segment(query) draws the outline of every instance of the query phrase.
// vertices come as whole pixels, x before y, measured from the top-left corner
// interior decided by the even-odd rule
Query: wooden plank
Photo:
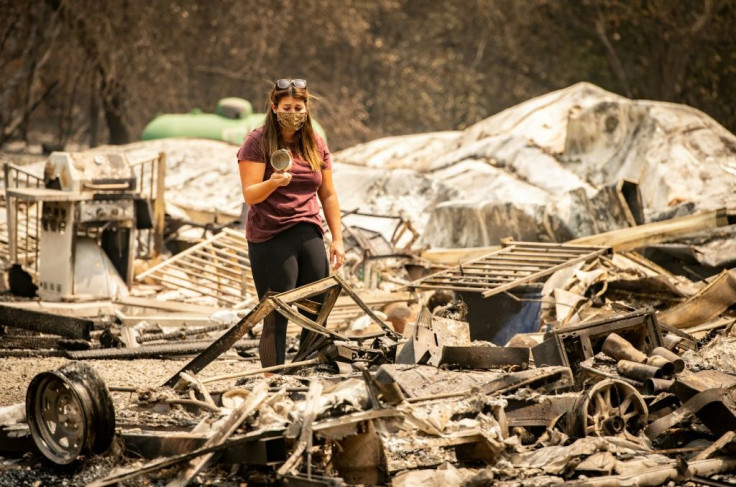
[[[494,264],[480,262],[472,265],[484,270],[493,271],[520,272],[536,272],[545,268],[545,266],[530,264],[514,264],[512,269],[509,265]],[[445,271],[446,272],[451,272],[457,270],[457,268],[453,268]],[[462,269],[466,269],[466,265],[462,265]]]
[[[674,237],[702,230],[724,226],[728,225],[727,209],[722,208],[715,210],[702,212],[692,215],[608,232],[576,239],[566,242],[566,244],[585,245],[607,245],[617,252],[625,250],[631,250],[655,243],[661,242]]]
[[[483,265],[484,263],[480,262],[480,263],[464,265],[461,266],[462,271],[481,272],[481,271],[487,274],[495,274],[503,276],[511,275],[515,275],[526,272],[535,272],[543,267],[537,266],[522,266],[525,268],[520,268],[516,266],[512,269],[507,266],[501,266]],[[449,270],[446,272],[451,272],[454,270]]]
[[[336,303],[341,291],[340,287],[333,287],[330,291],[324,302],[321,310],[316,319],[317,323],[324,326]]]
[[[435,279],[424,281],[427,284],[442,284],[451,286],[456,284],[461,285],[470,285],[479,284],[487,287],[493,284],[505,284],[510,282],[514,282],[518,279],[491,279],[480,277],[476,279],[463,278],[452,276],[448,276],[443,279]],[[528,275],[524,276],[520,276],[520,278],[528,277]]]
[[[433,290],[431,289],[442,290],[446,290],[451,289],[455,291],[481,292],[489,287],[486,285],[471,286],[469,285],[444,285],[430,284],[428,285],[422,285],[420,289]]]
[[[172,262],[176,262],[192,255],[202,255],[207,260],[211,259],[214,253],[226,258],[225,260],[232,262],[238,262],[249,269],[250,263],[247,257],[247,245],[240,248],[235,248],[235,253],[220,249],[213,248],[219,240],[228,236],[228,233],[222,232],[207,240],[199,243],[185,250],[149,269],[140,273],[136,276],[136,280],[140,280],[150,274],[162,268],[164,268]]]
[[[168,265],[170,261],[182,259],[186,256],[195,252],[199,249],[210,244],[212,239],[210,239],[203,242],[201,242],[195,245],[156,265],[138,274],[135,279],[140,281],[141,279],[154,272]]]
[[[427,281],[443,280],[450,281],[467,281],[471,282],[475,281],[490,282],[507,282],[514,281],[516,277],[506,276],[500,276],[491,274],[479,273],[469,273],[465,272],[463,273],[449,273],[441,279],[432,279]],[[533,273],[525,273],[515,276],[518,277],[524,277]]]
[[[123,326],[133,326],[143,321],[152,326],[181,328],[182,327],[199,327],[211,325],[217,323],[207,315],[182,314],[176,315],[127,315],[123,314],[121,321]]]
[[[285,302],[290,303],[302,299],[312,297],[325,292],[335,286],[339,286],[340,284],[337,280],[336,276],[332,275],[307,285],[288,291],[279,294],[278,297]]]
[[[214,247],[221,246],[221,250],[228,251],[233,251],[237,253],[247,255],[247,243],[244,241],[238,241],[240,242],[233,241],[226,236],[222,236],[217,241],[216,239]]]
[[[216,307],[199,305],[188,303],[165,301],[149,298],[131,296],[117,297],[114,302],[118,304],[140,307],[157,309],[176,312],[187,312],[196,313],[204,315],[209,315],[220,308]]]

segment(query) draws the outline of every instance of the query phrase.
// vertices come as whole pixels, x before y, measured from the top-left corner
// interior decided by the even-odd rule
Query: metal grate
[[[478,292],[487,297],[504,292],[521,284],[534,281],[558,270],[582,261],[586,261],[610,251],[610,247],[522,242],[503,243],[504,247],[482,257],[412,282],[408,287],[418,289],[439,289]]]
[[[256,298],[256,291],[251,272],[247,249],[247,242],[243,231],[224,228],[220,233],[137,275],[135,280],[140,281],[147,278],[152,278],[169,287],[184,289],[215,298],[227,306],[241,307],[247,302]]]

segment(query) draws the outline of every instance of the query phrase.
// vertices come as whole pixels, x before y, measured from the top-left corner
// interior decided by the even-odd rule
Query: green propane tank
[[[204,113],[199,109],[195,109],[186,114],[158,114],[145,128],[141,136],[141,140],[149,140],[173,137],[204,138],[225,141],[240,146],[250,131],[263,124],[265,113],[253,113],[252,105],[248,100],[232,97],[222,99],[218,103],[214,113]],[[326,140],[325,132],[316,120],[312,119],[314,129]]]

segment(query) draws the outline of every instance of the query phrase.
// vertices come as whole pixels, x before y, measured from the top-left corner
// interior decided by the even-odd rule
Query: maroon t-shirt
[[[321,224],[320,207],[317,200],[316,193],[322,183],[322,171],[313,171],[304,159],[292,152],[293,164],[291,169],[292,179],[288,185],[278,187],[263,201],[248,208],[246,223],[246,237],[248,241],[255,243],[263,242],[297,223],[306,222],[316,225],[320,232],[324,232]],[[237,153],[237,160],[265,164],[264,181],[269,179],[274,170],[268,162],[271,156],[265,157],[260,147],[263,134],[263,127],[251,131]],[[325,141],[315,133],[319,152],[324,162],[323,169],[331,170],[330,153]]]

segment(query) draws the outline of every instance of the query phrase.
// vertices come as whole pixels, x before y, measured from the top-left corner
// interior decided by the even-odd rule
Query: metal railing
[[[3,164],[5,192],[3,196],[6,209],[6,221],[4,226],[0,226],[0,255],[6,258],[9,263],[19,263],[35,277],[38,273],[39,229],[41,217],[41,204],[12,197],[8,197],[6,190],[20,188],[44,188],[43,178],[37,176],[9,162]]]
[[[203,297],[215,298],[219,304],[240,309],[253,301],[257,296],[251,270],[247,243],[244,232],[231,229],[226,227],[219,233],[177,254],[165,261],[138,274],[135,278],[138,282],[143,282],[147,279],[152,279],[172,289],[182,289],[189,293],[196,293]]]

